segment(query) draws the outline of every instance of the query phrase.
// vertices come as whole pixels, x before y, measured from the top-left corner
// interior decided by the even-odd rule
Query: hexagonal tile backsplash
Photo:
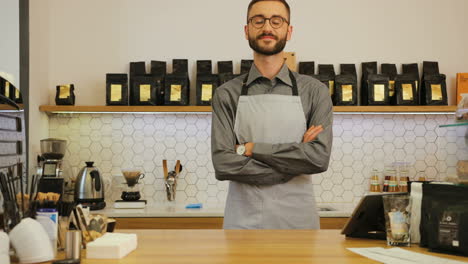
[[[119,198],[122,188],[121,168],[140,168],[145,174],[143,189],[144,197],[151,202],[158,203],[167,201],[162,170],[162,159],[168,159],[170,169],[175,165],[175,160],[180,159],[184,168],[178,181],[176,202],[184,204],[198,202],[224,206],[227,193],[228,182],[220,182],[215,179],[210,150],[211,114],[77,114],[72,116],[56,115],[50,117],[50,136],[67,139],[68,145],[64,166],[65,175],[76,175],[86,160],[93,160],[107,181],[112,184],[106,195],[108,202]],[[318,203],[349,204],[350,209],[368,189],[368,179],[373,168],[383,170],[385,164],[403,160],[411,163],[410,176],[414,177],[417,171],[424,171],[428,179],[443,179],[449,174],[454,174],[457,160],[468,158],[468,152],[463,138],[464,128],[439,128],[439,125],[453,122],[453,115],[447,115],[355,114],[349,115],[335,114],[333,127],[334,139],[331,160],[328,171],[314,176],[315,184],[314,192]]]

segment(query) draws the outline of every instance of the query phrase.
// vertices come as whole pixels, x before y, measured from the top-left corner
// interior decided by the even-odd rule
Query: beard
[[[256,52],[262,55],[268,56],[275,55],[283,51],[285,47],[286,43],[286,35],[284,38],[278,39],[278,37],[271,34],[262,34],[255,38],[253,38],[249,37],[249,46]],[[273,48],[271,49],[263,47],[262,48],[259,44],[260,42],[262,37],[264,37],[265,36],[273,36],[277,42]]]

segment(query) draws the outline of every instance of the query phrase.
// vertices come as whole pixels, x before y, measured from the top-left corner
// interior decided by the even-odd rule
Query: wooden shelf
[[[0,110],[9,110],[18,111],[17,109],[9,105],[5,104],[0,104]],[[19,106],[20,106],[21,110],[25,108],[24,107],[21,103]]]
[[[454,113],[458,107],[455,106],[334,106],[334,112],[369,112],[374,113],[372,112],[379,113],[428,113],[441,112]]]
[[[211,112],[211,106],[60,106],[44,105],[39,107],[40,112],[53,113],[133,113],[172,112],[203,112]]]
[[[65,113],[156,113],[160,112],[171,113],[189,112],[198,113],[207,113],[211,112],[211,106],[60,106],[44,105],[39,107],[40,111],[50,114]],[[334,113],[454,113],[456,110],[456,106],[334,106]]]

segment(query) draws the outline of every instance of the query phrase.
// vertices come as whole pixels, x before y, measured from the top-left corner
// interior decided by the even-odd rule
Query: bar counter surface
[[[177,264],[198,263],[202,264],[213,263],[267,263],[271,264],[318,263],[325,263],[329,264],[336,263],[380,263],[355,254],[345,248],[358,247],[386,247],[386,241],[349,238],[345,238],[338,230],[116,230],[120,233],[136,233],[138,237],[138,248],[124,258],[119,260],[86,259],[82,258],[81,263],[86,264],[139,264],[172,263]],[[416,252],[468,262],[468,258],[464,257],[433,253],[416,245],[404,248]],[[63,251],[59,254],[63,259]]]

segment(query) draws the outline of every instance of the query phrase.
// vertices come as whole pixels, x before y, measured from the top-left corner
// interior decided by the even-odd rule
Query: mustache
[[[257,37],[257,41],[258,40],[262,38],[267,36],[272,37],[276,40],[278,40],[278,37],[272,34],[268,33],[265,33],[260,35]]]

